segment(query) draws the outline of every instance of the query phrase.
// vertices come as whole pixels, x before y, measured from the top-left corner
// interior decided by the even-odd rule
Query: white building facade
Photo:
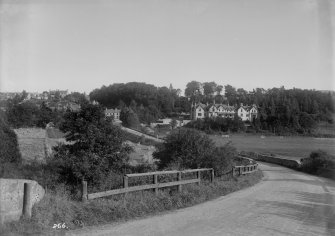
[[[213,118],[218,117],[229,118],[233,119],[236,113],[242,120],[243,121],[252,121],[256,118],[258,117],[258,110],[256,105],[248,106],[243,106],[243,104],[237,108],[238,107],[222,104],[213,104],[207,105],[199,103],[198,104],[192,105],[191,112],[191,118],[192,120],[203,119],[206,117]]]

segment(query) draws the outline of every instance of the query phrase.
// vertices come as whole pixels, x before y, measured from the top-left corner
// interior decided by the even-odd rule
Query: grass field
[[[44,129],[36,128],[21,128],[19,129],[15,129],[15,133],[17,134],[20,152],[21,152],[22,158],[24,162],[28,162],[36,160],[37,161],[44,161],[45,159],[45,147],[44,149],[45,134],[46,134]]]
[[[232,134],[229,138],[224,138],[219,135],[209,135],[215,142],[219,146],[223,145],[230,141],[236,147],[238,151],[248,151],[264,153],[272,153],[278,155],[286,156],[294,159],[298,159],[309,156],[310,152],[319,149],[323,150],[327,152],[332,155],[335,155],[335,138],[322,138],[285,136],[267,136],[261,139],[261,135],[235,134]]]

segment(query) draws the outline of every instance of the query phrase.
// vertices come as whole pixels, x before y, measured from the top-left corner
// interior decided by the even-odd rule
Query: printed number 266
[[[59,223],[57,224],[53,224],[55,225],[51,228],[58,229],[67,228],[66,224],[65,223],[61,224],[63,223]]]

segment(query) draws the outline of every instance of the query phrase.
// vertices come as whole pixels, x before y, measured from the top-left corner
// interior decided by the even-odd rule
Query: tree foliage
[[[309,157],[310,158],[303,159],[302,166],[302,170],[309,173],[314,173],[312,174],[318,173],[321,168],[331,169],[335,169],[335,165],[334,156],[329,155],[328,153],[322,150],[317,150],[312,152],[311,153]]]
[[[144,123],[149,123],[154,121],[159,118],[171,115],[170,113],[177,110],[188,111],[188,110],[183,109],[188,106],[184,104],[189,102],[179,98],[180,90],[166,87],[156,87],[156,86],[144,83],[130,82],[132,83],[120,84],[113,84],[108,87],[104,86],[99,89],[93,90],[90,94],[90,99],[97,101],[104,106],[110,108],[114,108],[116,107],[121,108],[128,107],[132,109],[132,111],[136,113],[140,121]]]
[[[0,163],[1,165],[5,163],[17,163],[15,164],[21,163],[21,155],[19,150],[18,145],[17,137],[15,133],[9,126],[2,112],[0,112]]]
[[[236,150],[229,145],[227,145],[221,148],[217,148],[212,140],[206,135],[201,132],[191,129],[182,128],[174,131],[169,135],[166,138],[164,143],[157,146],[157,150],[153,154],[155,158],[159,161],[158,164],[159,168],[165,168],[171,166],[181,169],[210,168],[215,168],[215,170],[219,172],[230,168],[233,159],[236,154]]]
[[[210,118],[206,117],[205,119],[201,119],[195,120],[187,124],[186,127],[190,128],[194,128],[205,132],[210,133],[213,131],[218,132],[218,131],[225,132],[242,132],[246,129],[244,124],[240,118],[236,115],[233,119],[220,117]]]
[[[78,112],[67,111],[64,117],[64,122],[60,125],[60,130],[66,133],[66,139],[70,144],[58,146],[55,150],[56,152],[54,158],[55,165],[59,168],[62,175],[68,183],[76,183],[81,179],[85,179],[93,183],[99,183],[112,172],[120,172],[122,168],[127,162],[128,155],[132,149],[128,145],[123,145],[123,132],[119,127],[112,125],[111,120],[105,119],[103,109],[98,106],[87,104]]]

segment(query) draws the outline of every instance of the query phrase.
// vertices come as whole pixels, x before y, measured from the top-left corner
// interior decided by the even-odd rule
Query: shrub
[[[173,163],[176,163],[181,169],[188,168],[194,169],[202,166],[203,160],[210,156],[214,152],[215,148],[214,142],[206,135],[200,132],[193,129],[182,129],[178,129],[167,136],[164,143],[157,146],[157,150],[153,154],[154,158],[159,160],[158,164],[159,168],[164,168]]]
[[[5,120],[4,118],[0,117],[0,164],[2,165],[5,163],[14,163],[16,164],[21,163],[21,155],[18,146],[17,137],[14,131],[10,128],[8,124]]]
[[[335,168],[335,164],[334,157],[333,157],[326,152],[321,150],[319,150],[311,152],[309,158],[305,159],[304,160],[302,163],[301,169],[306,172],[311,173],[317,173],[320,168],[327,168],[332,169],[330,168]]]
[[[204,158],[203,165],[201,166],[208,168],[213,168],[216,176],[220,176],[230,171],[234,162],[235,162],[236,155],[237,153],[235,148],[229,143],[221,147],[216,147],[212,154],[213,155],[208,156],[205,160]]]
[[[216,147],[213,141],[206,135],[199,131],[192,129],[187,129],[183,128],[172,132],[171,134],[167,136],[165,142],[157,146],[157,151],[153,155],[159,162],[158,164],[159,168],[176,169],[184,169],[207,168],[214,168],[217,175],[221,175],[231,168],[233,160],[236,155],[236,149],[229,143],[222,147]]]
[[[131,150],[129,146],[123,144],[124,139],[122,130],[119,127],[112,125],[111,120],[106,120],[103,111],[100,107],[92,105],[84,105],[79,112],[74,112],[68,111],[64,117],[64,122],[60,125],[60,130],[66,134],[66,140],[72,143],[56,147],[53,162],[54,166],[58,168],[63,179],[67,183],[71,185],[77,185],[83,178],[92,183],[99,185],[113,172],[120,172],[122,168],[127,162],[128,154]]]

